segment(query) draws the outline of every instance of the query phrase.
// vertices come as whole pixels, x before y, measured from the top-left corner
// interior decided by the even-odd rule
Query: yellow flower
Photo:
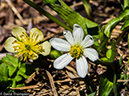
[[[10,52],[16,53],[18,57],[21,57],[21,60],[25,61],[26,59],[27,61],[27,58],[33,59],[34,60],[38,58],[38,54],[41,54],[45,56],[49,54],[51,49],[51,46],[49,42],[47,41],[46,41],[42,43],[40,42],[42,41],[44,37],[42,32],[38,29],[36,28],[32,28],[30,31],[30,36],[28,36],[25,29],[21,27],[15,27],[14,29],[13,27],[12,34],[12,35],[16,37],[17,38],[11,37],[10,37],[6,40],[5,45],[5,49]]]

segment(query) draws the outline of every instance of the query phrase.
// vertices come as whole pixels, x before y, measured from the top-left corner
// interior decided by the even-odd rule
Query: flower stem
[[[47,12],[37,5],[31,1],[29,0],[22,0],[32,7],[47,17],[61,26],[66,29],[70,31],[72,31],[72,29],[62,22],[55,17],[51,15],[51,14]]]

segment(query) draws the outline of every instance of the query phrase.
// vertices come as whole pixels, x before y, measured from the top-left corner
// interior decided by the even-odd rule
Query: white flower
[[[75,24],[74,23],[73,30],[73,35],[70,31],[64,30],[63,33],[64,37],[65,35],[66,40],[64,40],[60,38],[53,38],[50,40],[50,44],[56,49],[59,51],[67,52],[69,53],[64,54],[58,58],[54,61],[54,67],[57,69],[61,69],[68,65],[75,57],[76,61],[76,68],[79,76],[83,78],[85,77],[88,71],[88,65],[87,61],[85,57],[87,57],[92,61],[94,61],[98,59],[98,54],[96,50],[92,48],[86,48],[94,44],[94,40],[92,36],[91,35],[87,35],[84,39],[84,34],[83,30],[79,25]]]

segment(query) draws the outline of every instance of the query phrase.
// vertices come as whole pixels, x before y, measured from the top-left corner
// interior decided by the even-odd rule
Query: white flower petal
[[[80,44],[82,42],[84,35],[83,29],[81,28],[82,27],[76,24],[74,24],[73,29],[73,33],[74,39],[76,44]]]
[[[70,44],[66,41],[60,38],[52,38],[51,40],[50,38],[50,43],[52,46],[53,47],[59,51],[68,52],[70,49]]]
[[[83,56],[78,59],[76,59],[76,67],[78,75],[82,78],[83,78],[87,75],[88,71],[88,64],[86,58]]]
[[[16,41],[18,40],[13,37],[10,37],[6,40],[4,48],[8,51],[11,52],[15,52],[13,46],[16,46],[18,44],[13,44],[14,41]]]
[[[35,41],[39,42],[43,40],[44,36],[42,32],[43,31],[41,31],[37,28],[32,28],[30,31],[30,38],[35,40]]]
[[[90,59],[92,61],[94,61],[98,59],[99,58],[98,54],[96,50],[92,48],[87,48],[85,49],[84,50],[84,55]]]
[[[68,53],[66,54],[65,54],[57,58],[54,62],[54,68],[58,69],[62,69],[69,64],[72,60],[73,59],[69,53]]]
[[[74,40],[73,36],[71,32],[67,30],[65,30],[64,29],[63,34],[67,40],[71,45],[74,45]]]
[[[91,35],[87,35],[81,43],[81,46],[84,48],[88,47],[94,44],[94,40],[92,36]]]
[[[26,39],[27,36],[28,38],[28,36],[25,29],[22,27],[14,27],[12,30],[13,37],[14,36],[18,38],[21,40],[21,35],[22,37],[22,38]]]
[[[51,46],[49,42],[47,41],[46,41],[41,44],[41,45],[44,50],[44,52],[39,53],[45,56],[49,54],[51,50]]]

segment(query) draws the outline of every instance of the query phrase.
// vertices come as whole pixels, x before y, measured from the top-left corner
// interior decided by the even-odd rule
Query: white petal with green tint
[[[83,29],[81,28],[82,27],[76,24],[75,23],[73,29],[73,33],[74,39],[76,44],[80,44],[82,42],[84,35]]]
[[[67,41],[60,38],[53,38],[51,39],[50,40],[50,44],[56,49],[60,51],[67,52],[70,50],[70,46],[71,46]]]
[[[63,34],[67,40],[71,45],[74,45],[75,44],[73,36],[71,32],[67,30],[65,30],[64,29]]]
[[[92,36],[91,35],[87,35],[81,43],[81,46],[84,48],[88,47],[94,44],[94,40]]]
[[[26,37],[27,33],[26,35],[26,30],[22,27],[14,27],[12,30],[12,32],[13,36],[18,37],[20,40],[21,38],[22,35]],[[24,33],[24,34],[23,35],[23,33]]]
[[[18,45],[16,44],[12,44],[16,39],[16,41],[18,40],[13,37],[10,37],[6,40],[4,48],[8,51],[11,52],[15,52],[13,46]]]
[[[82,78],[83,78],[87,75],[88,71],[88,64],[86,59],[83,55],[81,58],[77,59],[76,60],[76,67],[78,75]]]
[[[95,61],[99,58],[98,54],[96,50],[92,48],[88,48],[84,49],[84,55],[90,59],[91,61]]]
[[[66,54],[65,54],[57,58],[54,62],[54,68],[58,69],[62,69],[69,64],[72,60],[73,59],[69,53],[68,53]]]
[[[43,33],[37,28],[32,28],[30,31],[30,38],[38,42],[42,41],[44,37]]]
[[[47,41],[46,41],[41,44],[44,51],[44,52],[39,53],[45,56],[49,54],[51,49],[51,46],[49,42]]]

